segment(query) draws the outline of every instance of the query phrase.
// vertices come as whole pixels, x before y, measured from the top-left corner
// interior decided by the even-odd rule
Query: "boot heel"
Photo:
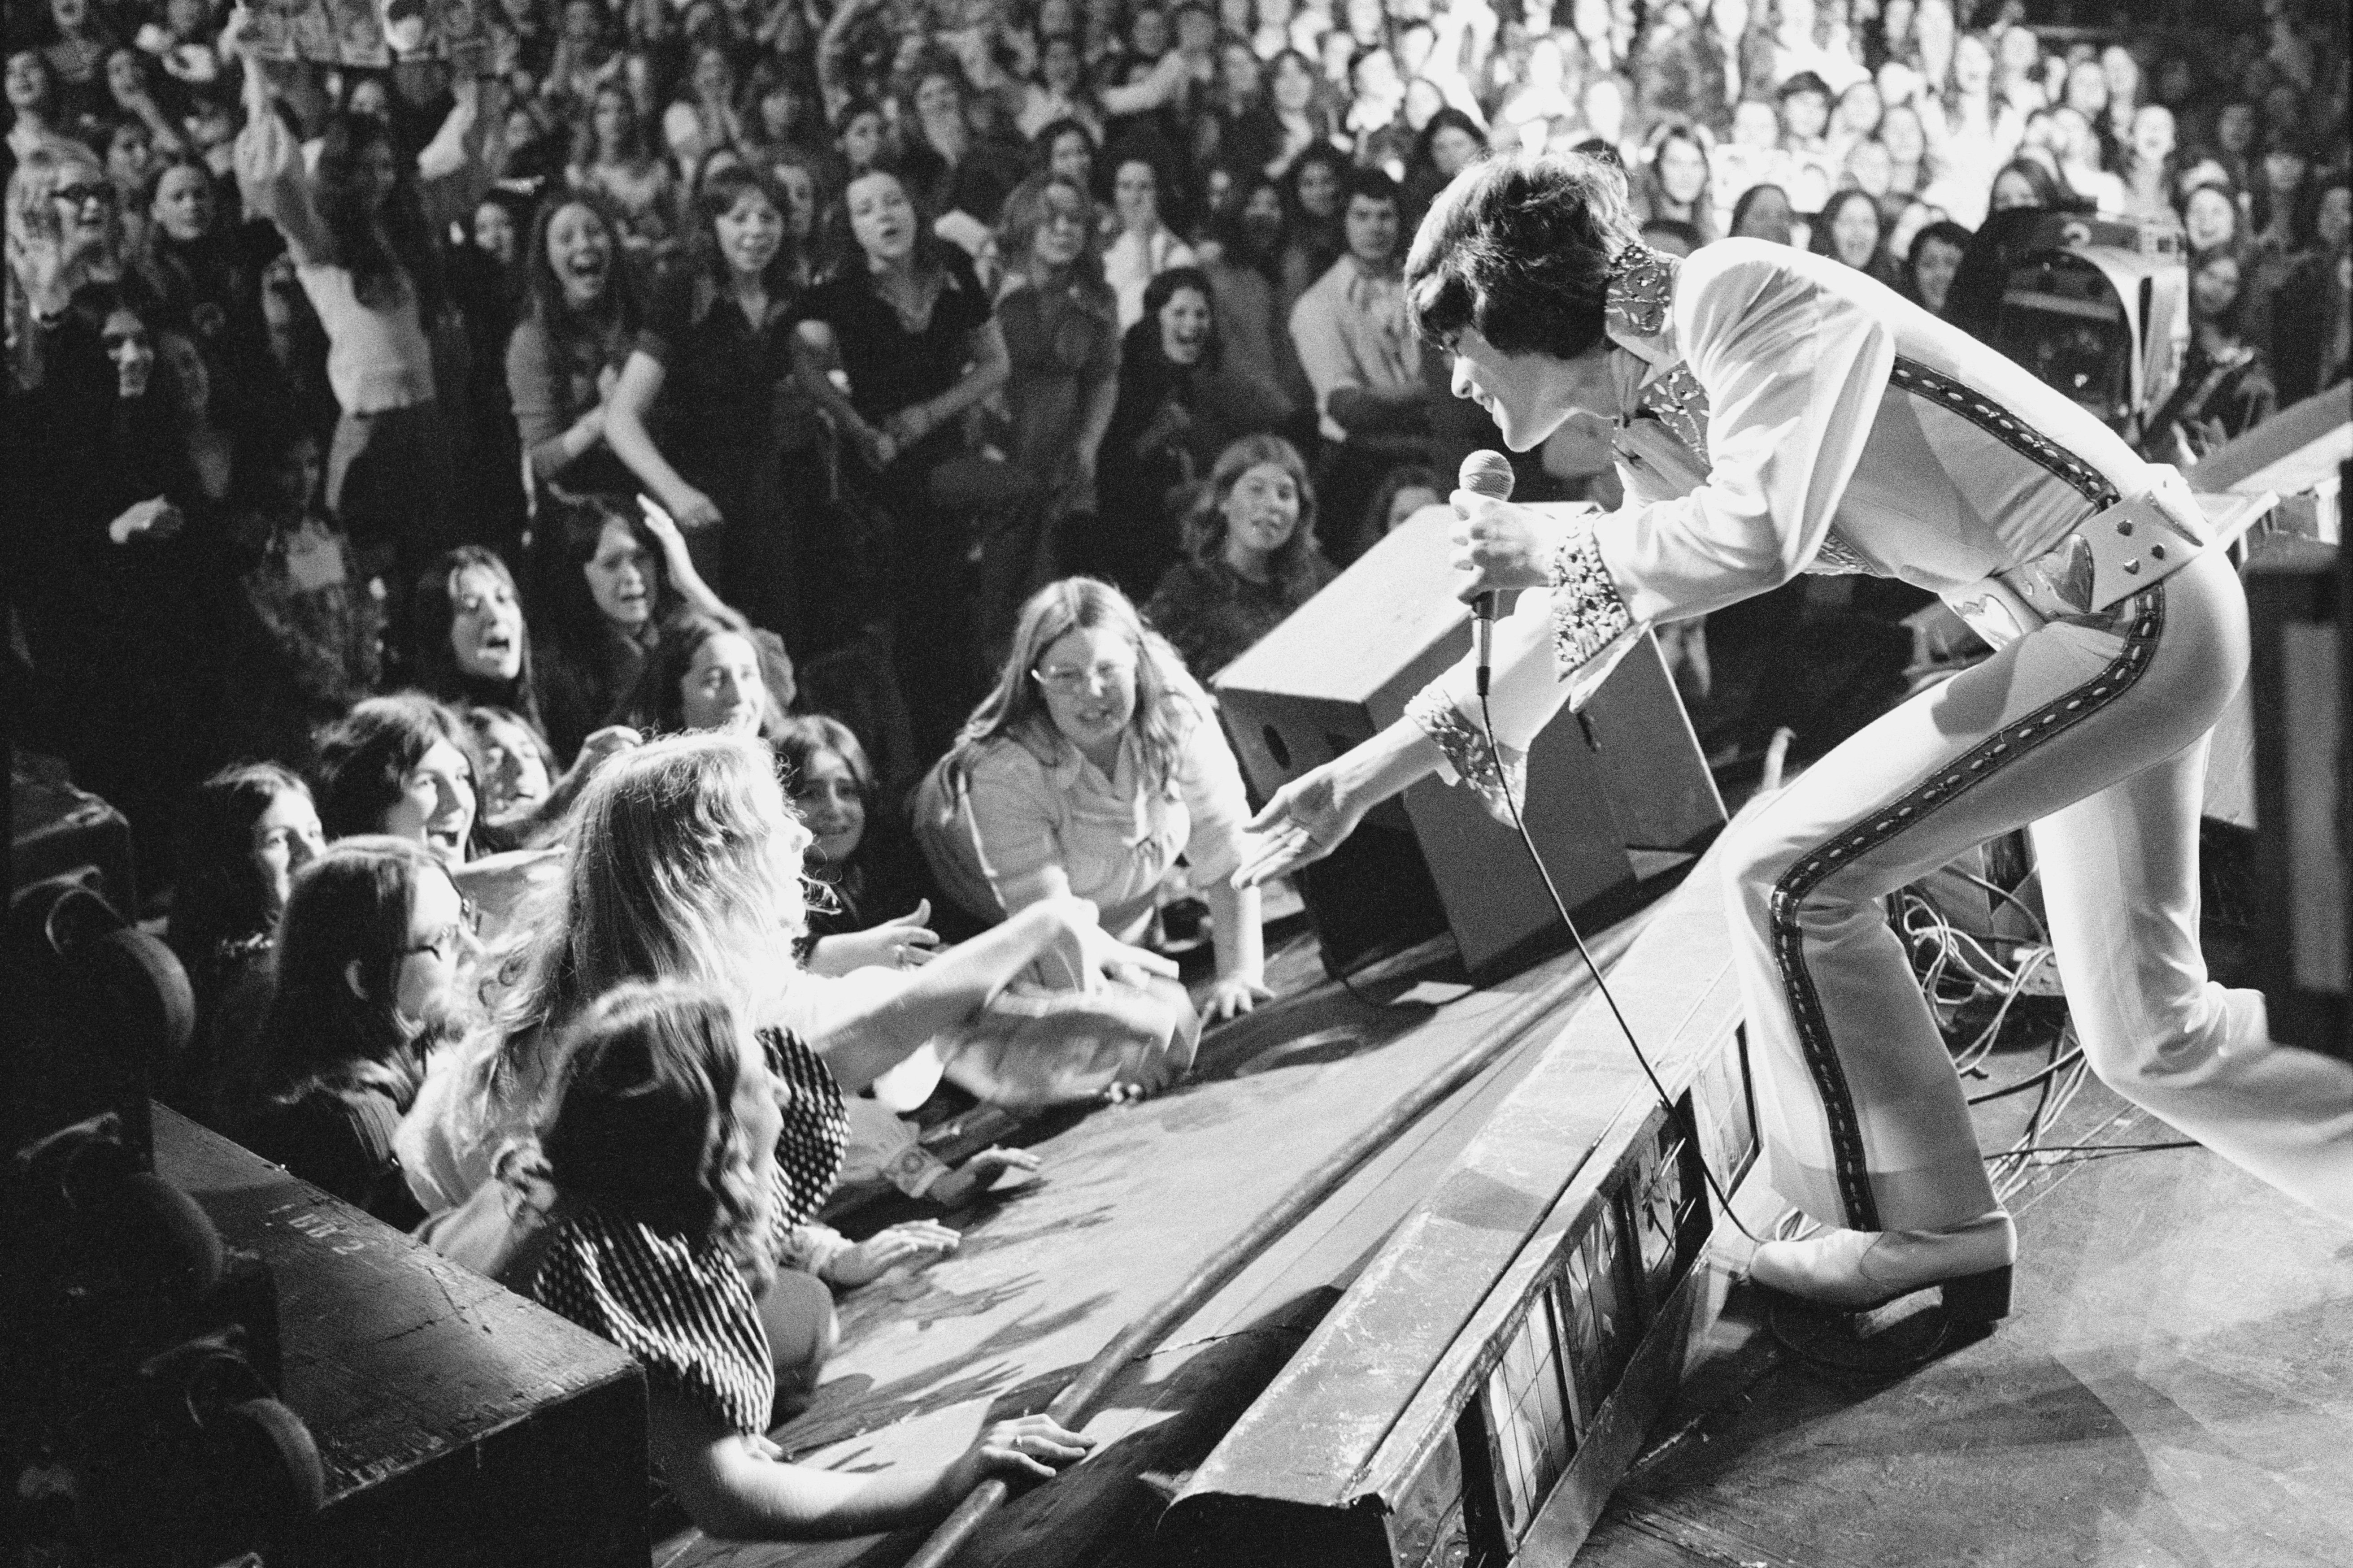
[[[1941,1289],[1944,1310],[1949,1317],[1970,1321],[1990,1321],[2006,1317],[2010,1311],[2012,1268],[2008,1265],[1943,1281]]]

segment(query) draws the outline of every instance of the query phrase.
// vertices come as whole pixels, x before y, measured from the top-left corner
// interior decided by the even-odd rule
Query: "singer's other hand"
[[[1451,535],[1453,549],[1451,563],[1458,574],[1456,596],[1467,604],[1488,593],[1546,587],[1549,581],[1550,561],[1561,538],[1559,525],[1529,509],[1460,489],[1449,498],[1458,519]]]
[[[1328,856],[1358,825],[1369,806],[1351,803],[1341,760],[1322,765],[1281,788],[1262,811],[1246,826],[1240,864],[1232,879],[1236,887],[1254,887]]]

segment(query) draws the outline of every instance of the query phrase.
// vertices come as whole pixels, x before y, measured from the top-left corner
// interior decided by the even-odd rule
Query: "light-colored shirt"
[[[1161,787],[1145,787],[1141,742],[1131,725],[1109,776],[1056,735],[1003,738],[985,747],[971,763],[968,786],[960,800],[950,801],[942,766],[926,778],[916,806],[919,832],[945,891],[974,913],[1001,915],[1031,903],[1045,893],[1042,872],[1060,866],[1073,894],[1097,904],[1103,928],[1123,940],[1134,941],[1149,923],[1158,890],[1182,854],[1196,889],[1227,879],[1240,864],[1240,827],[1250,814],[1238,763],[1207,702],[1195,688],[1198,717],[1184,733],[1170,777]]]
[[[1124,230],[1107,247],[1103,258],[1103,276],[1117,300],[1119,327],[1123,332],[1142,318],[1144,295],[1152,279],[1162,271],[1196,265],[1195,252],[1170,230],[1159,228],[1147,239]]]
[[[1329,440],[1345,441],[1348,432],[1331,416],[1330,404],[1334,392],[1349,388],[1380,392],[1412,390],[1420,384],[1419,341],[1407,320],[1401,279],[1395,274],[1368,272],[1352,255],[1345,255],[1293,305],[1289,324],[1292,338],[1314,395],[1322,432]]]

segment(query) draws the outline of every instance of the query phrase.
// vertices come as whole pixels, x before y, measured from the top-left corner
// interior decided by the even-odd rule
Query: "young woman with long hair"
[[[1304,459],[1293,446],[1277,436],[1254,436],[1234,442],[1222,452],[1187,514],[1182,527],[1185,559],[1168,569],[1144,611],[1146,621],[1170,641],[1196,678],[1204,683],[1290,616],[1337,574],[1316,540],[1314,490]]]
[[[1084,188],[1050,173],[1030,175],[1007,199],[997,243],[1008,274],[996,306],[1010,366],[1004,402],[1010,419],[1007,452],[1015,468],[1037,487],[1038,503],[1021,509],[1021,524],[994,530],[984,546],[978,636],[984,647],[997,647],[1009,635],[1020,604],[1054,574],[1065,522],[1097,513],[1098,453],[1117,401],[1120,345],[1117,300],[1104,279],[1095,236],[1095,205]]]
[[[596,89],[581,128],[581,140],[567,175],[575,189],[602,199],[615,216],[616,237],[623,252],[639,269],[648,270],[663,262],[675,247],[676,175],[669,161],[655,153],[644,120],[627,85],[608,80]]]
[[[1641,174],[1638,211],[1646,221],[1669,220],[1689,224],[1704,245],[1716,237],[1709,144],[1703,133],[1686,122],[1670,121],[1652,133]]]
[[[294,879],[282,920],[274,969],[275,989],[259,1037],[261,1098],[234,1122],[240,1139],[292,1173],[404,1229],[423,1216],[402,1175],[393,1135],[424,1077],[426,1058],[464,1022],[463,984],[480,952],[466,906],[445,864],[407,839],[364,836],[340,842]]]
[[[536,1127],[545,1175],[568,1209],[529,1289],[541,1302],[628,1351],[648,1367],[649,1443],[654,1466],[697,1528],[722,1539],[818,1539],[874,1532],[938,1519],[984,1479],[1034,1481],[1083,1458],[1094,1441],[1039,1415],[993,1425],[959,1458],[943,1468],[856,1477],[786,1463],[767,1437],[783,1373],[809,1352],[807,1321],[779,1321],[784,1297],[823,1310],[779,1263],[792,1226],[817,1209],[840,1164],[845,1133],[839,1093],[797,1042],[756,1034],[720,994],[679,984],[627,983],[597,997],[566,1032],[562,1072]]]
[[[635,703],[635,718],[648,734],[671,734],[695,731],[724,731],[773,740],[795,695],[793,668],[775,634],[754,629],[738,616],[717,616],[691,610],[666,622]]]
[[[606,443],[606,403],[641,326],[635,286],[623,264],[619,228],[599,197],[577,193],[544,204],[532,229],[524,262],[526,307],[504,350],[507,386],[519,440],[533,487],[569,494],[626,495],[635,489],[634,479]]]
[[[651,742],[602,769],[577,805],[559,878],[499,975],[503,988],[491,1026],[433,1068],[399,1143],[412,1188],[429,1211],[459,1205],[491,1176],[500,1144],[529,1125],[538,1100],[554,1081],[564,1036],[604,993],[628,980],[691,983],[714,991],[752,1030],[803,1038],[845,1092],[856,1093],[938,1034],[972,1016],[1034,962],[1050,956],[1076,973],[1173,973],[1173,964],[1111,940],[1084,902],[1071,897],[1043,900],[1018,918],[902,975],[867,970],[864,984],[846,990],[813,982],[793,961],[807,917],[800,866],[811,836],[787,809],[768,747],[748,735],[704,731]]]
[[[783,630],[793,624],[789,585],[795,508],[787,499],[786,422],[778,417],[778,398],[795,393],[790,333],[803,300],[796,284],[783,199],[764,176],[740,164],[713,171],[696,195],[692,267],[630,351],[606,406],[604,438],[641,485],[684,530],[697,568],[725,601],[743,606],[755,622]]]
[[[515,767],[532,762],[544,763],[545,786],[518,802],[488,776],[490,758],[483,753],[478,830],[485,844],[502,848],[518,847],[540,838],[554,827],[602,759],[637,743],[638,732],[627,725],[606,726],[588,733],[568,770],[557,763],[546,731],[521,597],[509,568],[494,551],[469,544],[441,555],[421,575],[413,592],[409,675],[425,692],[463,712],[479,743],[484,730],[474,712],[498,715],[526,731],[528,757],[512,739],[499,743],[501,776],[510,776]]]
[[[436,233],[471,212],[472,138],[480,110],[479,82],[460,83],[456,107],[428,151],[444,177],[420,181],[427,158],[405,156],[385,121],[344,110],[329,119],[313,174],[273,102],[267,62],[245,58],[247,119],[237,142],[237,166],[249,210],[272,221],[285,239],[301,282],[329,337],[328,374],[342,413],[329,457],[327,503],[366,557],[397,563],[394,586],[403,586],[455,527],[448,442],[437,397],[431,339],[448,300]],[[223,48],[242,54],[241,23],[232,20]]]
[[[728,618],[735,616],[700,578],[676,523],[649,512],[636,516],[600,497],[543,509],[531,597],[533,675],[547,737],[560,760],[571,762],[598,732],[628,723],[645,665],[659,640],[662,623],[685,608]]]
[[[1139,940],[1152,926],[1163,884],[1180,854],[1215,920],[1218,978],[1205,1010],[1211,1017],[1233,1016],[1267,997],[1258,896],[1228,882],[1240,854],[1240,826],[1248,811],[1239,769],[1206,694],[1163,637],[1146,628],[1127,597],[1103,582],[1075,577],[1048,585],[1029,601],[994,689],[974,711],[956,744],[924,780],[914,806],[917,835],[944,892],[972,917],[990,921],[1018,916],[1037,904],[1075,895],[1100,909],[1105,928],[1124,940]]]
[[[871,498],[897,524],[902,566],[887,588],[892,617],[904,633],[897,638],[898,672],[922,745],[944,747],[965,710],[976,672],[964,579],[963,515],[1012,496],[1010,475],[975,462],[966,449],[963,415],[1000,390],[1010,374],[1009,357],[992,302],[963,251],[931,236],[899,175],[879,167],[851,181],[844,197],[852,244],[831,277],[810,293],[794,343],[800,382],[808,397],[829,413],[853,459],[842,465],[844,481]],[[831,377],[845,369],[850,379],[846,395]]]

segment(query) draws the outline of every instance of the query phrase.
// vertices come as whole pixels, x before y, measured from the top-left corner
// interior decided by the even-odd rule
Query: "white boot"
[[[2005,1211],[1996,1210],[1951,1229],[1868,1232],[1829,1227],[1802,1240],[1767,1242],[1759,1246],[1750,1263],[1749,1277],[1761,1287],[1823,1306],[1852,1310],[1871,1308],[1932,1285],[1943,1285],[1945,1310],[1953,1316],[1985,1321],[2008,1315],[2011,1269],[2017,1251],[2014,1226]]]

